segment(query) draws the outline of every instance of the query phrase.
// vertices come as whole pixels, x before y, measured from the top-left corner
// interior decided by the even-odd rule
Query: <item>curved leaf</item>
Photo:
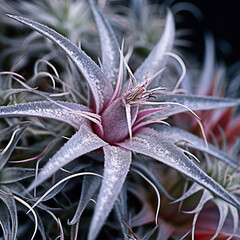
[[[240,205],[238,201],[219,184],[211,178],[195,164],[177,147],[166,138],[159,133],[152,129],[148,128],[144,128],[135,133],[132,141],[128,140],[124,142],[117,144],[125,148],[136,152],[153,158],[175,169],[181,173],[192,179],[196,182],[203,186],[218,196],[231,204],[239,209],[240,209]]]
[[[154,102],[174,102],[179,103],[189,108],[194,111],[201,110],[209,110],[213,109],[222,108],[232,107],[240,104],[240,99],[215,97],[201,96],[182,94],[173,94],[175,95],[169,94],[160,95],[155,93],[155,97]],[[170,107],[165,109],[156,114],[161,117],[166,117],[174,115],[178,113],[189,111],[186,108],[178,106],[170,105],[164,105],[164,107]]]
[[[117,98],[102,114],[102,124],[104,132],[104,138],[107,142],[112,143],[116,142],[121,141],[126,138],[129,134],[128,124],[128,120],[126,114],[126,108],[123,104],[121,98]],[[138,107],[137,105],[133,105],[130,109],[131,123],[132,125],[135,120],[137,116],[138,111]]]
[[[222,228],[226,220],[228,213],[228,205],[224,202],[219,199],[217,199],[214,201],[218,208],[219,212],[219,220],[217,229],[214,235],[211,239],[212,240],[216,239]]]
[[[21,137],[24,132],[31,123],[32,122],[21,122],[23,123],[19,123],[19,124],[20,127],[15,130],[12,135],[12,139],[9,142],[9,143],[4,149],[1,153],[0,156],[0,169],[1,171],[9,159],[12,153]],[[16,126],[18,126],[18,125],[14,125],[13,124],[12,129],[15,129]]]
[[[110,212],[121,190],[123,184],[128,173],[131,162],[131,151],[126,150],[118,147],[108,145],[103,147],[105,159],[104,164],[104,173],[101,187],[96,206],[94,212],[93,218],[91,223],[88,238],[88,240],[95,240],[98,234]]]
[[[171,127],[163,125],[159,125],[155,127],[154,128],[171,141],[179,146],[183,146],[183,147],[187,145],[188,148],[197,150],[205,152],[212,156],[213,156],[222,161],[230,165],[235,168],[239,167],[238,166],[238,163],[233,159],[223,152],[216,147],[210,144],[206,145],[205,141],[197,136],[184,130],[175,127]]]
[[[151,76],[157,72],[162,68],[163,68],[166,63],[167,56],[165,55],[168,50],[169,52],[172,48],[175,35],[175,28],[174,19],[171,11],[168,8],[166,19],[165,27],[161,38],[158,43],[154,48],[149,55],[142,64],[136,71],[134,74],[135,77],[137,82],[140,83],[145,80],[146,75],[149,74],[149,76]]]
[[[39,185],[51,176],[62,167],[76,158],[87,153],[97,149],[107,144],[91,131],[88,127],[89,126],[81,126],[81,127],[78,132],[73,135],[64,145],[47,163],[40,172],[39,174],[32,184],[28,187],[27,192],[28,192]]]
[[[11,221],[11,234],[10,239],[11,239],[15,240],[17,235],[18,223],[17,210],[16,203],[13,197],[12,196],[8,196],[4,195],[0,192],[0,199],[4,202],[8,209],[10,215]],[[8,189],[3,189],[6,190]]]
[[[60,101],[56,101],[56,104],[52,102],[46,101],[40,101],[38,102],[32,102],[14,105],[12,105],[0,107],[0,117],[5,117],[24,116],[39,117],[57,120],[68,124],[78,130],[82,123],[82,117],[76,113],[74,115],[74,111],[89,111],[89,108],[86,107],[82,105],[73,103]],[[63,107],[56,105],[59,104],[63,106]],[[65,107],[69,109],[67,109],[63,108]]]
[[[87,175],[83,177],[81,195],[80,200],[79,200],[77,209],[73,218],[69,223],[69,225],[73,225],[80,221],[81,216],[84,210],[87,206],[92,197],[96,192],[99,188],[101,183],[101,179],[94,176]],[[94,168],[94,172],[97,173],[100,171],[96,171],[96,168]],[[92,171],[90,170],[89,170],[90,172]]]
[[[0,217],[0,225],[2,229],[3,234],[3,238],[4,240],[8,238],[7,237],[11,235],[11,223],[9,213],[6,207],[4,205],[4,208],[1,202],[0,205],[1,212]]]
[[[160,191],[160,192],[164,194],[168,199],[172,200],[175,199],[171,196],[169,194],[165,188],[161,183],[157,177],[154,171],[153,170],[152,166],[149,166],[146,164],[139,163],[133,162],[132,167],[133,172],[135,169],[135,168],[140,170],[140,172],[141,172],[153,182]]]
[[[205,188],[203,191],[203,195],[202,195],[200,200],[197,206],[193,211],[187,212],[188,213],[195,213],[194,216],[192,224],[192,239],[194,240],[194,236],[196,227],[196,223],[199,215],[203,207],[207,202],[213,198],[212,194],[208,191]]]
[[[101,110],[108,102],[111,98],[113,91],[110,81],[106,77],[99,67],[80,49],[69,40],[55,31],[51,29],[44,25],[29,19],[18,16],[8,15],[9,17],[14,19],[26,25],[48,38],[59,46],[68,56],[76,65],[81,72],[88,83],[92,93],[94,100],[93,106],[98,114]]]
[[[209,93],[205,92],[209,90],[211,86],[209,85],[212,83],[215,69],[215,63],[216,65],[215,58],[215,50],[216,52],[215,46],[214,39],[213,35],[208,32],[204,34],[205,47],[204,52],[204,59],[203,63],[204,63],[202,71],[198,84],[197,90],[197,94],[201,95],[205,95]]]
[[[100,37],[102,53],[102,67],[103,71],[107,77],[111,82],[114,87],[118,78],[119,67],[120,61],[120,55],[118,43],[114,33],[108,21],[102,14],[96,6],[96,5],[93,0],[89,0],[90,5],[94,15],[95,21],[97,25],[98,30]]]
[[[27,178],[32,177],[35,175],[35,169],[26,168],[16,167],[9,167],[1,170],[0,177],[0,183],[4,183],[4,184],[8,183],[12,183],[20,181]]]

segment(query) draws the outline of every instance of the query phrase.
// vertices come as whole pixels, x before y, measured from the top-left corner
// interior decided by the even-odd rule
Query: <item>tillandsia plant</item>
[[[13,1],[9,2],[4,0],[1,4],[0,9],[1,14],[0,19],[2,27],[2,34],[0,38],[0,42],[4,46],[2,51],[0,68],[5,68],[15,66],[15,69],[20,69],[31,64],[33,58],[36,60],[43,57],[47,60],[51,59],[55,59],[55,63],[63,64],[66,59],[54,58],[60,54],[56,49],[52,43],[44,40],[42,41],[37,34],[33,32],[29,34],[14,24],[9,24],[8,18],[6,16],[7,13],[11,13],[17,15],[24,15],[25,17],[32,18],[54,29],[69,39],[76,44],[79,44],[82,37],[81,46],[85,49],[90,49],[87,38],[93,39],[96,35],[95,30],[91,28],[92,22],[90,18],[90,14],[89,7],[86,1],[64,0],[56,1],[42,0],[37,2],[31,1]],[[14,38],[11,36],[14,32]]]
[[[51,119],[68,124],[74,128],[75,132],[61,148],[55,151],[28,188],[22,194],[27,194],[39,186],[45,186],[46,181],[64,167],[80,157],[88,155],[98,163],[104,161],[103,177],[95,165],[86,167],[85,172],[75,173],[61,180],[48,190],[33,204],[32,209],[46,199],[54,196],[61,190],[60,185],[73,177],[85,175],[85,181],[83,181],[81,198],[74,217],[70,224],[75,224],[80,221],[81,214],[92,197],[100,188],[87,236],[88,240],[96,239],[115,204],[117,215],[123,221],[122,228],[130,231],[135,239],[137,239],[129,224],[121,218],[128,217],[123,213],[126,206],[122,206],[126,191],[134,190],[126,179],[130,169],[155,187],[158,181],[155,176],[151,176],[150,170],[146,167],[148,162],[155,160],[177,171],[193,182],[192,189],[199,184],[203,190],[231,209],[234,219],[233,224],[235,233],[237,223],[236,218],[240,205],[239,201],[225,182],[218,182],[194,162],[198,158],[192,153],[196,152],[208,155],[229,166],[237,171],[238,163],[224,152],[200,138],[186,131],[166,125],[165,119],[182,112],[187,112],[197,121],[204,137],[201,121],[194,111],[232,107],[240,104],[240,99],[200,96],[181,93],[179,87],[185,75],[186,70],[183,62],[172,50],[175,33],[174,19],[170,9],[166,10],[165,26],[161,38],[145,60],[133,74],[124,58],[123,47],[120,49],[113,30],[108,21],[97,8],[94,0],[88,0],[99,32],[102,52],[102,60],[100,67],[78,47],[69,40],[45,25],[23,17],[7,15],[11,18],[30,27],[52,41],[65,52],[81,73],[85,82],[81,79],[75,79],[76,86],[86,87],[89,92],[86,105],[74,102],[55,100],[54,96],[32,88],[18,78],[18,82],[27,89],[32,91],[44,101],[28,101],[22,103],[0,107],[0,117],[30,117]],[[167,65],[168,58],[173,58],[182,69],[182,74],[172,88],[165,88],[169,85],[167,77],[161,79],[161,73]],[[193,238],[196,218],[202,207],[202,201],[210,200],[205,195],[201,198],[199,207],[195,209],[195,217],[193,223]],[[219,226],[216,230],[216,237],[226,217],[221,215]],[[183,200],[188,197],[189,190],[178,199]],[[129,80],[125,76],[125,69],[129,76]],[[158,223],[158,217],[156,213],[156,223]],[[64,93],[56,96],[65,96]],[[150,239],[149,235],[144,239]],[[162,184],[158,183],[160,189]],[[163,192],[168,195],[162,187]],[[124,235],[131,238],[129,234]],[[55,193],[51,194],[55,188]],[[161,237],[161,231],[158,236]]]

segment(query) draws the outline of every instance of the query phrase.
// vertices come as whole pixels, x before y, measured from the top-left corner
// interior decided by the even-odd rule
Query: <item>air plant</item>
[[[46,180],[57,173],[60,169],[78,158],[87,154],[98,161],[104,161],[104,169],[101,184],[88,235],[88,240],[96,239],[114,206],[119,209],[116,199],[124,193],[124,184],[131,166],[132,160],[137,161],[134,152],[147,159],[154,159],[174,169],[193,181],[193,185],[198,184],[206,191],[218,197],[232,209],[240,209],[240,204],[235,196],[229,192],[220,184],[202,170],[194,161],[197,159],[190,150],[206,153],[236,169],[237,163],[226,154],[214,146],[207,143],[202,139],[186,131],[170,126],[165,126],[165,120],[169,117],[182,112],[188,112],[199,124],[202,129],[201,121],[194,111],[233,107],[240,103],[240,99],[199,96],[179,93],[179,87],[185,74],[185,67],[183,62],[172,50],[175,30],[173,16],[169,8],[166,12],[165,26],[160,40],[145,60],[133,74],[124,58],[123,50],[120,50],[113,30],[107,20],[97,8],[93,0],[89,0],[99,33],[102,50],[102,62],[100,67],[93,61],[78,47],[69,40],[47,26],[26,18],[12,15],[8,16],[30,27],[52,41],[60,47],[76,66],[86,81],[89,90],[88,105],[80,103],[56,100],[40,91],[35,90],[36,94],[45,100],[33,101],[0,107],[0,117],[31,117],[51,119],[68,124],[73,127],[76,131],[60,149],[53,154],[25,192],[27,194],[39,186],[43,185]],[[182,68],[183,73],[173,88],[168,89],[167,78],[162,79],[160,74],[167,65],[168,58],[173,58]],[[87,180],[82,187],[88,197],[87,204],[98,188],[98,184],[95,180],[90,181],[92,188],[86,188],[90,185]],[[69,178],[64,178],[37,200],[33,207],[39,204],[53,190]],[[86,206],[78,208],[75,218],[78,222],[82,211]],[[83,79],[76,79],[76,85],[87,86],[82,83]],[[124,71],[126,67],[130,80],[125,79]],[[31,89],[28,85],[18,80],[27,89]],[[145,170],[144,161],[141,161],[141,168]],[[90,174],[94,175],[94,170],[92,166]]]
[[[42,0],[37,2],[27,1],[16,1],[12,2],[6,1],[2,1],[0,8],[1,15],[0,19],[2,27],[2,34],[0,38],[0,42],[4,47],[1,56],[1,65],[5,69],[14,65],[16,69],[21,69],[29,65],[32,61],[32,59],[38,59],[44,57],[45,60],[55,59],[55,63],[63,64],[60,58],[56,59],[55,56],[60,54],[51,42],[42,39],[35,33],[27,33],[21,28],[15,24],[9,24],[6,14],[10,12],[16,15],[23,15],[27,17],[43,23],[59,32],[76,44],[81,44],[82,47],[89,50],[88,37],[92,38],[97,35],[91,27],[90,11],[88,5],[85,1],[65,0],[56,1]],[[14,32],[14,38],[10,35]]]

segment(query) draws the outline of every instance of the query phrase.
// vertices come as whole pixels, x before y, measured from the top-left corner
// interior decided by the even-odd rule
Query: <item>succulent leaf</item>
[[[93,218],[90,227],[88,238],[88,240],[94,240],[98,234],[105,221],[111,210],[122,188],[122,186],[126,178],[131,162],[131,151],[126,150],[119,147],[107,145],[103,147],[105,160],[104,165],[104,173],[102,183],[98,197],[97,204],[95,208]]]
[[[73,225],[80,221],[81,216],[87,205],[93,196],[99,188],[101,183],[101,179],[90,175],[88,176],[84,176],[83,179],[82,186],[81,195],[80,199],[78,203],[77,209],[73,218],[69,223],[69,225]],[[95,168],[93,172],[97,172]]]
[[[4,106],[0,108],[0,117],[5,117],[24,116],[39,117],[52,119],[67,123],[77,129],[79,129],[82,123],[82,117],[76,112],[79,111],[90,112],[89,108],[82,105],[73,103],[60,101],[56,101],[56,103],[47,101],[40,101],[38,102],[32,102],[14,105]],[[63,108],[66,107],[67,109]]]
[[[191,187],[180,197],[171,203],[176,203],[184,200],[194,194],[198,192],[199,191],[203,190],[202,186],[196,183],[193,183]]]
[[[187,145],[188,148],[197,150],[205,152],[212,156],[213,156],[222,161],[230,165],[235,168],[239,167],[238,166],[237,162],[213,145],[210,144],[206,145],[205,141],[197,136],[191,133],[186,131],[179,128],[166,126],[164,125],[157,125],[159,126],[154,126],[155,129],[165,136],[172,142],[178,145],[183,147]]]
[[[233,237],[234,235],[237,231],[239,224],[239,215],[238,211],[234,206],[230,205],[229,204],[229,208],[233,219],[233,229],[232,233]]]
[[[6,207],[2,207],[2,203],[0,206],[1,206],[0,223],[1,229],[2,227],[3,235],[3,239],[7,239],[11,234],[11,223],[9,213]]]
[[[96,6],[96,3],[94,3],[94,0],[89,0],[90,5],[95,18],[95,21],[97,25],[101,43],[102,53],[102,67],[103,71],[107,77],[111,82],[114,87],[118,78],[118,77],[120,58],[120,53],[118,43],[114,33],[108,21],[99,10]]]
[[[10,215],[11,221],[11,228],[10,239],[11,239],[15,240],[17,235],[18,223],[17,210],[16,203],[13,197],[4,195],[5,194],[0,192],[0,198],[4,203],[6,205]]]
[[[69,57],[76,65],[81,72],[88,83],[92,93],[94,100],[93,104],[98,114],[110,99],[112,95],[113,91],[110,81],[106,77],[99,67],[79,48],[71,42],[66,38],[55,31],[44,25],[29,19],[18,16],[8,15],[10,17],[26,25],[48,38],[59,46]]]
[[[185,155],[184,155],[180,149],[170,142],[163,136],[159,133],[151,129],[147,128],[143,128],[136,133],[131,141],[127,140],[118,144],[118,145],[141,154],[146,155],[155,159],[175,169],[181,173],[192,179],[196,182],[208,189],[215,194],[239,209],[240,209],[240,205],[238,201],[219,184],[211,178]]]
[[[19,128],[16,129],[13,133],[12,138],[9,142],[9,143],[1,153],[0,156],[0,169],[1,171],[9,159],[13,151],[21,137],[24,132],[31,123],[32,122],[21,122],[23,123],[19,124]],[[13,125],[12,127],[13,129],[18,125]]]
[[[27,178],[32,177],[35,175],[35,169],[26,168],[16,167],[7,167],[2,169],[0,175],[0,183],[2,184],[13,183],[19,181],[20,181]]]
[[[85,125],[84,125],[80,127],[79,131],[74,134],[64,145],[48,162],[42,169],[37,177],[27,190],[28,191],[29,191],[41,184],[44,181],[51,176],[62,167],[76,158],[82,155],[97,149],[107,144],[95,134]]]
[[[152,76],[162,68],[165,66],[166,62],[166,55],[165,55],[167,51],[171,51],[172,48],[175,35],[175,25],[173,16],[171,11],[168,8],[166,18],[165,27],[160,40],[154,48],[149,55],[136,71],[134,74],[135,78],[138,83],[142,83],[147,75]]]
[[[197,94],[202,95],[203,95],[207,94],[206,90],[210,89],[210,85],[212,81],[213,75],[214,77],[215,63],[215,45],[213,35],[209,33],[205,33],[204,38],[205,43],[204,56],[204,64],[202,72],[200,77],[199,82],[197,89]]]
[[[201,96],[182,94],[165,94],[163,95],[155,94],[155,98],[154,102],[175,102],[183,105],[189,108],[194,111],[201,110],[209,110],[213,109],[222,108],[232,107],[238,105],[240,101],[239,99],[214,97]],[[170,107],[163,110],[158,113],[158,116],[165,117],[174,115],[178,113],[185,112],[187,111],[187,109],[179,106],[171,105],[164,105],[165,108],[166,106]]]
[[[219,221],[217,229],[214,235],[211,239],[211,240],[216,239],[222,228],[224,224],[228,214],[228,205],[223,201],[219,199],[217,199],[214,201],[218,208],[219,212]]]
[[[102,114],[102,124],[104,132],[104,138],[107,142],[112,143],[118,142],[121,141],[127,137],[129,133],[128,124],[126,113],[126,110],[122,102],[122,98],[117,98]],[[135,120],[137,116],[138,110],[138,105],[134,105],[130,107],[131,123],[132,125]]]

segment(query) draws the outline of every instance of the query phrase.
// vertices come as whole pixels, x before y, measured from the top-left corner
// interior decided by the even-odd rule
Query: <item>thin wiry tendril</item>
[[[39,198],[37,202],[32,206],[32,209],[36,207],[45,197],[57,187],[66,181],[75,177],[89,175],[96,176],[102,178],[103,178],[103,176],[99,174],[92,172],[80,172],[82,173],[77,173],[69,176],[63,179],[58,182],[53,186]]]
[[[158,199],[158,203],[155,217],[155,224],[158,225],[158,216],[160,209],[160,195],[156,186],[143,174],[139,171],[135,169],[133,171],[137,173],[149,183],[153,188],[156,193]]]

